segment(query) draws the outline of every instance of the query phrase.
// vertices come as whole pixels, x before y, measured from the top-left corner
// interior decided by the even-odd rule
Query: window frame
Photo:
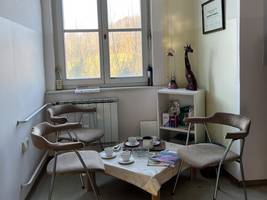
[[[62,0],[53,1],[53,12],[55,48],[55,55],[56,65],[60,70],[62,74],[64,86],[67,88],[71,88],[79,86],[103,86],[107,87],[118,86],[136,86],[147,85],[147,68],[151,63],[151,41],[149,0],[140,0],[141,10],[141,28],[119,29],[108,29],[108,21],[107,0],[97,0],[98,18],[98,30],[93,29],[85,30],[87,29],[64,30],[63,7]],[[80,79],[67,79],[66,72],[65,55],[65,51],[64,32],[95,32],[98,31],[99,35],[100,67],[100,72],[101,78],[96,78],[88,79],[90,78]],[[115,77],[117,78],[110,77],[109,50],[109,33],[117,31],[127,32],[127,30],[130,31],[136,30],[141,31],[142,39],[142,53],[143,73],[143,77]],[[106,37],[107,39],[103,38]]]

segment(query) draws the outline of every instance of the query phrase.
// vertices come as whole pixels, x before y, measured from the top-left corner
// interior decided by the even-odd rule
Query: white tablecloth
[[[105,165],[105,173],[114,177],[118,178],[134,185],[148,192],[153,195],[157,195],[162,185],[170,179],[177,174],[178,168],[180,164],[180,160],[175,167],[165,167],[151,166],[147,166],[148,158],[135,157],[135,163],[128,165],[122,165],[118,163],[119,156],[121,152],[117,152],[117,157],[113,159],[109,160],[105,159],[102,159]],[[178,149],[182,147],[182,145],[175,144],[166,142],[166,149],[177,152]],[[183,170],[187,168],[186,165]]]

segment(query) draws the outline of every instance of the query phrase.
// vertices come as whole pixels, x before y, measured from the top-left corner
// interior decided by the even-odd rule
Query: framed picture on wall
[[[202,20],[203,34],[206,34],[218,31],[220,31],[225,29],[225,17],[224,0],[210,0],[202,4]]]

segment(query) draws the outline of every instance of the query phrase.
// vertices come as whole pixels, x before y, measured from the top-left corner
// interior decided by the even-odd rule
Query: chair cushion
[[[104,136],[104,131],[101,129],[97,129],[83,128],[80,128],[72,130],[71,129],[70,133],[75,140],[76,138],[75,134],[76,134],[79,140],[79,141],[87,143],[93,142],[100,139],[100,138]],[[59,135],[60,140],[61,139],[64,139],[69,140],[70,138],[68,134],[67,133],[63,133]]]
[[[81,173],[85,172],[85,171],[78,157],[75,152],[66,152],[68,153],[63,153],[58,155],[57,158],[56,174],[73,173]],[[88,169],[95,170],[104,170],[104,165],[99,155],[96,151],[78,151],[80,154]],[[53,173],[53,169],[55,158],[54,158],[49,161],[49,162],[47,166],[47,171],[48,175]]]
[[[204,143],[202,144],[197,144],[186,146],[185,147],[178,150],[178,154],[182,160],[183,160],[188,164],[195,168],[203,168],[205,167],[219,164],[219,163],[223,156],[226,149],[226,148],[223,147],[215,144]],[[231,151],[230,150],[225,160],[226,161],[231,161],[236,160],[239,156],[239,155]]]

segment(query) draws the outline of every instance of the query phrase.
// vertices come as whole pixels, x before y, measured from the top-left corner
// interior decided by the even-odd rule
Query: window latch
[[[107,34],[104,34],[104,38],[106,41],[107,37]]]

